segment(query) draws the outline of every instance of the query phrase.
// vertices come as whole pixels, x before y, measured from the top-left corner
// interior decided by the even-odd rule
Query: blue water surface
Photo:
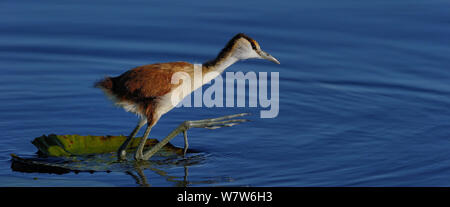
[[[355,1],[351,0],[287,1],[208,1],[204,0],[155,2],[143,0],[122,1],[116,0],[77,0],[63,1],[49,0],[33,1],[2,0],[0,7],[0,186],[140,186],[133,176],[124,172],[68,173],[63,175],[15,172],[11,168],[11,153],[26,156],[35,156],[36,149],[30,142],[41,134],[128,135],[136,123],[137,117],[116,107],[97,89],[92,87],[93,83],[107,75],[117,75],[136,66],[158,62],[181,61],[200,63],[213,58],[231,37],[242,31],[258,41],[262,48],[280,60],[280,65],[261,60],[240,61],[226,71],[279,72],[279,115],[272,119],[259,119],[261,107],[229,108],[177,108],[165,115],[153,129],[150,136],[159,139],[165,136],[182,121],[209,118],[241,112],[252,112],[250,123],[230,128],[213,130],[193,129],[189,131],[190,147],[200,151],[201,161],[191,165],[167,165],[157,168],[147,168],[142,171],[150,186],[450,186],[450,2],[446,0],[405,0]],[[184,146],[180,135],[171,142],[178,146]]]

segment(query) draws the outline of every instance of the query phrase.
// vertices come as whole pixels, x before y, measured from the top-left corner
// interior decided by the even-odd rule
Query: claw
[[[224,116],[216,118],[207,119],[191,121],[189,122],[194,123],[209,121],[211,122],[214,121],[219,121],[227,119],[231,119],[232,118],[246,116],[251,114],[249,113],[239,113],[241,114],[236,114],[232,115]]]
[[[198,128],[215,129],[225,127],[230,127],[241,123],[251,121],[247,119],[230,119],[233,118],[245,116],[250,114],[248,113],[240,113],[242,114],[237,114],[220,117],[216,118],[200,120],[192,121],[187,121],[183,122],[180,126],[175,129],[167,136],[152,148],[143,154],[143,160],[148,160],[152,156],[177,135],[182,132],[183,132],[185,140],[184,155],[185,156],[188,148],[188,144],[187,135],[186,131],[190,128]]]
[[[251,120],[245,119],[233,119],[235,120],[230,120],[218,122],[214,122],[198,123],[195,124],[191,127],[202,128],[211,129],[215,129],[225,127],[229,127],[240,124],[244,122],[247,122]]]

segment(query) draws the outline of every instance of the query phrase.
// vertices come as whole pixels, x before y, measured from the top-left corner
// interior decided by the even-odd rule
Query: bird
[[[139,120],[137,125],[118,149],[117,154],[119,160],[126,160],[126,151],[131,140],[133,139],[143,126],[147,125],[144,135],[139,144],[134,155],[134,160],[148,160],[150,156],[154,154],[157,149],[152,149],[147,152],[143,151],[146,140],[152,128],[162,116],[178,105],[169,101],[170,96],[184,96],[189,94],[180,94],[182,86],[179,84],[173,84],[171,80],[173,75],[178,72],[184,72],[193,78],[194,74],[194,64],[186,62],[170,62],[166,63],[157,63],[135,67],[115,77],[108,77],[96,82],[94,86],[101,89],[117,106],[122,107],[127,111],[138,115]],[[278,60],[266,52],[262,50],[258,42],[243,33],[238,33],[231,38],[224,47],[214,59],[204,62],[201,66],[201,71],[204,75],[210,72],[222,73],[227,68],[238,61],[252,58],[259,59],[265,59],[280,64]],[[207,119],[198,121],[186,121],[177,132],[175,129],[172,137],[181,131],[184,133],[185,141],[185,147],[184,154],[186,154],[187,146],[187,139],[186,130],[191,127],[212,128],[224,126],[230,126],[244,120],[225,120],[232,118],[247,115],[244,113],[240,114],[211,119]],[[189,93],[193,92],[196,88],[192,87],[189,91]],[[161,141],[161,145],[166,144]]]

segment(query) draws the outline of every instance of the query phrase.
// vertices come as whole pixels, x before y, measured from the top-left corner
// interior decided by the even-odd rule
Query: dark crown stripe
[[[256,49],[256,46],[253,39],[249,37],[243,33],[239,33],[233,37],[219,53],[217,57],[213,60],[204,63],[204,66],[211,66],[215,65],[220,61],[226,57],[228,56],[236,42],[237,41],[242,38],[244,38],[250,42],[252,46],[253,49]]]

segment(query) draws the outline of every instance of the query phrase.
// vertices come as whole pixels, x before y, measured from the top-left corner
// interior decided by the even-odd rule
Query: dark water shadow
[[[70,173],[102,173],[120,172],[132,177],[138,185],[146,187],[151,186],[151,182],[148,178],[145,173],[148,170],[162,177],[169,183],[173,183],[177,187],[186,187],[192,184],[210,183],[214,183],[214,180],[194,181],[189,181],[189,167],[203,163],[207,159],[208,154],[200,152],[188,153],[185,157],[177,155],[169,156],[156,156],[148,161],[134,161],[131,154],[126,161],[118,162],[114,153],[101,154],[84,156],[56,157],[48,157],[40,155],[22,157],[12,154],[11,157],[11,169],[16,172],[57,174],[58,175]],[[183,167],[183,176],[175,176],[168,173],[167,169]]]

